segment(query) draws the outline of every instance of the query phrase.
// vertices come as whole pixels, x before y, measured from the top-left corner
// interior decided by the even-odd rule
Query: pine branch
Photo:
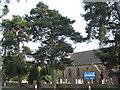
[[[120,20],[119,16],[117,15],[111,7],[108,7],[115,17],[119,20]]]

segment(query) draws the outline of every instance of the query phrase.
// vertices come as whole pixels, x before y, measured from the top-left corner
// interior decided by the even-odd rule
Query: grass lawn
[[[18,87],[12,86],[6,86],[4,87],[3,85],[3,88],[18,88]],[[19,87],[20,88],[27,88],[25,87]]]

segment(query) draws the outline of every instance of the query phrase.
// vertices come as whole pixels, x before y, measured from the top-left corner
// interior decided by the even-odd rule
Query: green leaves
[[[30,15],[26,15],[24,18],[19,16],[12,16],[14,17],[10,20],[3,20],[2,26],[3,30],[2,32],[4,37],[3,38],[2,40],[5,54],[5,56],[9,56],[8,55],[15,59],[14,57],[16,57],[16,58],[17,64],[13,66],[15,66],[15,68],[19,68],[19,73],[23,68],[24,70],[25,57],[28,53],[29,55],[31,54],[31,50],[26,46],[25,47],[24,42],[29,42],[31,39],[33,42],[37,41],[35,42],[39,41],[40,42],[39,49],[32,54],[35,59],[35,63],[37,63],[37,65],[41,64],[43,65],[47,63],[50,67],[51,69],[52,67],[55,69],[60,69],[67,65],[68,65],[72,62],[71,61],[69,58],[69,56],[73,51],[72,45],[67,42],[67,39],[69,39],[75,42],[82,42],[82,37],[80,33],[75,31],[72,26],[72,25],[75,21],[63,16],[56,10],[50,10],[46,4],[45,6],[45,4],[41,2],[37,4],[36,8],[34,8],[30,11]],[[45,76],[44,79],[49,80],[50,78],[49,76]],[[8,67],[5,64],[6,68]],[[22,45],[20,48],[20,44]],[[23,63],[21,66],[21,62]],[[11,65],[10,62],[9,65]]]
[[[5,5],[3,11],[3,15],[7,15],[7,14],[9,11],[8,7],[9,6]]]
[[[71,61],[72,62],[69,58],[69,56],[73,51],[72,45],[67,42],[67,39],[69,39],[75,42],[82,42],[83,40],[83,39],[80,33],[75,31],[72,26],[72,25],[75,21],[61,15],[58,11],[54,10],[50,10],[47,5],[41,2],[37,4],[36,8],[32,9],[30,13],[30,15],[27,15],[26,20],[28,20],[31,24],[30,28],[30,32],[33,36],[33,41],[40,41],[39,49],[33,54],[34,59],[35,57],[35,62],[37,62],[39,64],[48,64],[50,67],[51,71],[51,75],[53,84],[55,84],[56,80],[55,79],[55,71],[58,69],[64,69],[65,66],[70,65]],[[47,80],[50,79],[48,76],[44,76],[46,77],[41,77]]]
[[[84,4],[84,8],[86,12],[87,13],[83,15],[83,16],[88,23],[87,24],[86,31],[88,34],[88,39],[97,39],[101,41],[103,44],[103,41],[109,39],[111,37],[112,37],[113,34],[112,33],[108,33],[110,32],[116,29],[115,28],[115,27],[119,27],[117,24],[118,18],[116,18],[116,15],[120,13],[113,14],[111,11],[111,8],[113,12],[117,12],[118,8],[117,10],[115,9],[114,8],[115,3],[107,3],[103,2],[99,3],[95,3],[91,2],[92,3],[86,3]],[[110,24],[111,20],[114,23]],[[114,27],[112,26],[116,26]]]
[[[119,54],[117,57],[114,52],[114,47],[111,47],[102,49],[98,52],[96,52],[96,56],[98,56],[106,67],[107,67],[108,70],[116,69],[117,68],[117,64],[118,66],[120,63],[119,58],[120,60],[120,52],[118,52]]]
[[[72,34],[76,31],[74,30],[73,29],[72,24],[76,21],[72,20],[68,19],[68,18],[61,15],[60,14],[58,11],[54,10],[52,10],[48,9],[48,6],[47,6],[41,2],[37,5],[37,7],[33,9],[32,9],[30,14],[31,14],[30,16],[26,18],[30,23],[31,21],[31,33],[32,33],[34,38],[32,38],[36,41],[38,38],[40,39],[44,38],[42,37],[42,34],[44,37],[44,34],[52,33],[50,31],[52,30],[53,31],[55,36],[60,37],[58,36],[63,36],[67,38],[68,37],[72,37],[72,40],[74,39],[73,37],[76,37]],[[77,34],[79,38],[77,39],[81,39],[79,41],[81,40],[82,36],[79,34]],[[43,38],[41,38],[39,37],[41,37]],[[75,40],[76,42],[76,39]]]
[[[33,82],[34,80],[39,81],[40,79],[38,67],[35,66],[37,65],[33,65],[31,68],[28,78],[28,82],[31,84],[33,84]]]
[[[27,73],[27,68],[25,63],[22,59],[22,57],[14,56],[6,56],[3,61],[3,69],[6,76],[6,77],[10,78],[9,79],[14,77],[20,74],[21,75],[23,75]],[[12,74],[11,72],[12,70]]]
[[[30,48],[29,48],[26,46],[22,46],[22,50],[23,48],[22,53],[27,54],[31,54],[31,52]]]
[[[4,43],[1,45],[5,46],[3,45],[9,46],[16,45],[17,42],[15,38],[17,37],[13,34],[6,34],[4,38],[2,39],[6,41],[2,42]],[[6,39],[7,40],[5,40],[5,39]]]
[[[97,3],[90,2],[92,3],[85,3],[84,8],[86,12],[87,13],[83,15],[83,16],[87,22],[86,31],[88,35],[87,38],[89,40],[96,39],[100,41],[99,45],[103,48],[107,46],[109,48],[101,49],[101,51],[98,55],[101,60],[106,67],[110,70],[116,70],[118,69],[119,71],[120,61],[119,57],[120,55],[120,51],[119,53],[120,45],[120,33],[117,32],[119,32],[120,16],[119,18],[120,12],[118,11],[120,11],[118,7],[120,6],[120,3],[115,2],[105,3],[106,2],[102,3],[103,2],[99,3],[95,2]],[[115,8],[116,7],[118,8]]]
[[[28,22],[21,17],[19,16],[12,16],[14,17],[10,20],[6,19],[3,20],[2,24],[2,28],[3,28],[1,32],[3,33],[2,44],[4,56],[3,67],[4,72],[6,76],[6,77],[10,79],[14,77],[18,77],[18,82],[19,80],[19,79],[23,77],[24,75],[28,73],[27,66],[25,59],[26,59],[25,56],[28,56],[26,55],[31,54],[31,49],[26,46],[24,46],[24,42],[27,42],[31,40],[30,35],[28,32]],[[20,46],[21,43],[21,48]],[[13,71],[12,73],[10,72]]]
[[[29,32],[28,34],[28,29],[27,25],[28,27],[27,23],[28,25],[27,21],[22,18],[23,17],[17,16],[13,16],[12,20],[4,19],[2,23],[2,26],[3,30],[2,28],[3,38],[2,40],[3,44],[2,44],[4,48],[4,46],[9,47],[6,49],[10,49],[10,47],[14,47],[14,50],[12,48],[12,51],[15,51],[14,54],[15,52],[16,54],[15,48],[17,48],[18,44],[18,42],[21,42],[23,45],[23,42],[27,42],[31,40],[30,37]],[[17,32],[19,30],[18,34],[17,36]]]
[[[36,61],[40,63],[44,63],[45,62],[51,65],[54,61],[55,62],[54,65],[59,63],[63,61],[62,60],[67,58],[69,55],[69,54],[73,52],[73,50],[72,46],[68,43],[67,44],[66,39],[69,39],[75,42],[80,42],[82,41],[82,37],[80,33],[75,31],[72,26],[72,25],[75,21],[61,15],[58,11],[54,10],[50,10],[46,4],[45,6],[45,4],[41,2],[37,4],[36,8],[33,8],[30,12],[30,16],[27,15],[26,20],[28,20],[31,24],[30,28],[30,32],[33,36],[33,41],[39,41],[41,42],[39,48],[33,55]]]

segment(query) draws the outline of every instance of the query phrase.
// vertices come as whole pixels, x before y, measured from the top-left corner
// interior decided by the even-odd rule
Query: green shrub
[[[33,82],[34,80],[39,81],[40,80],[38,66],[37,68],[34,64],[31,68],[28,78],[28,82],[31,84],[33,84]]]

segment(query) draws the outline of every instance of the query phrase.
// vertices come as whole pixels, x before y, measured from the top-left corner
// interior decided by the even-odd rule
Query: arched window
[[[72,74],[70,67],[69,70],[69,77],[73,76],[72,75],[71,72]]]
[[[78,67],[76,71],[77,71],[77,76],[80,76],[80,69]]]

